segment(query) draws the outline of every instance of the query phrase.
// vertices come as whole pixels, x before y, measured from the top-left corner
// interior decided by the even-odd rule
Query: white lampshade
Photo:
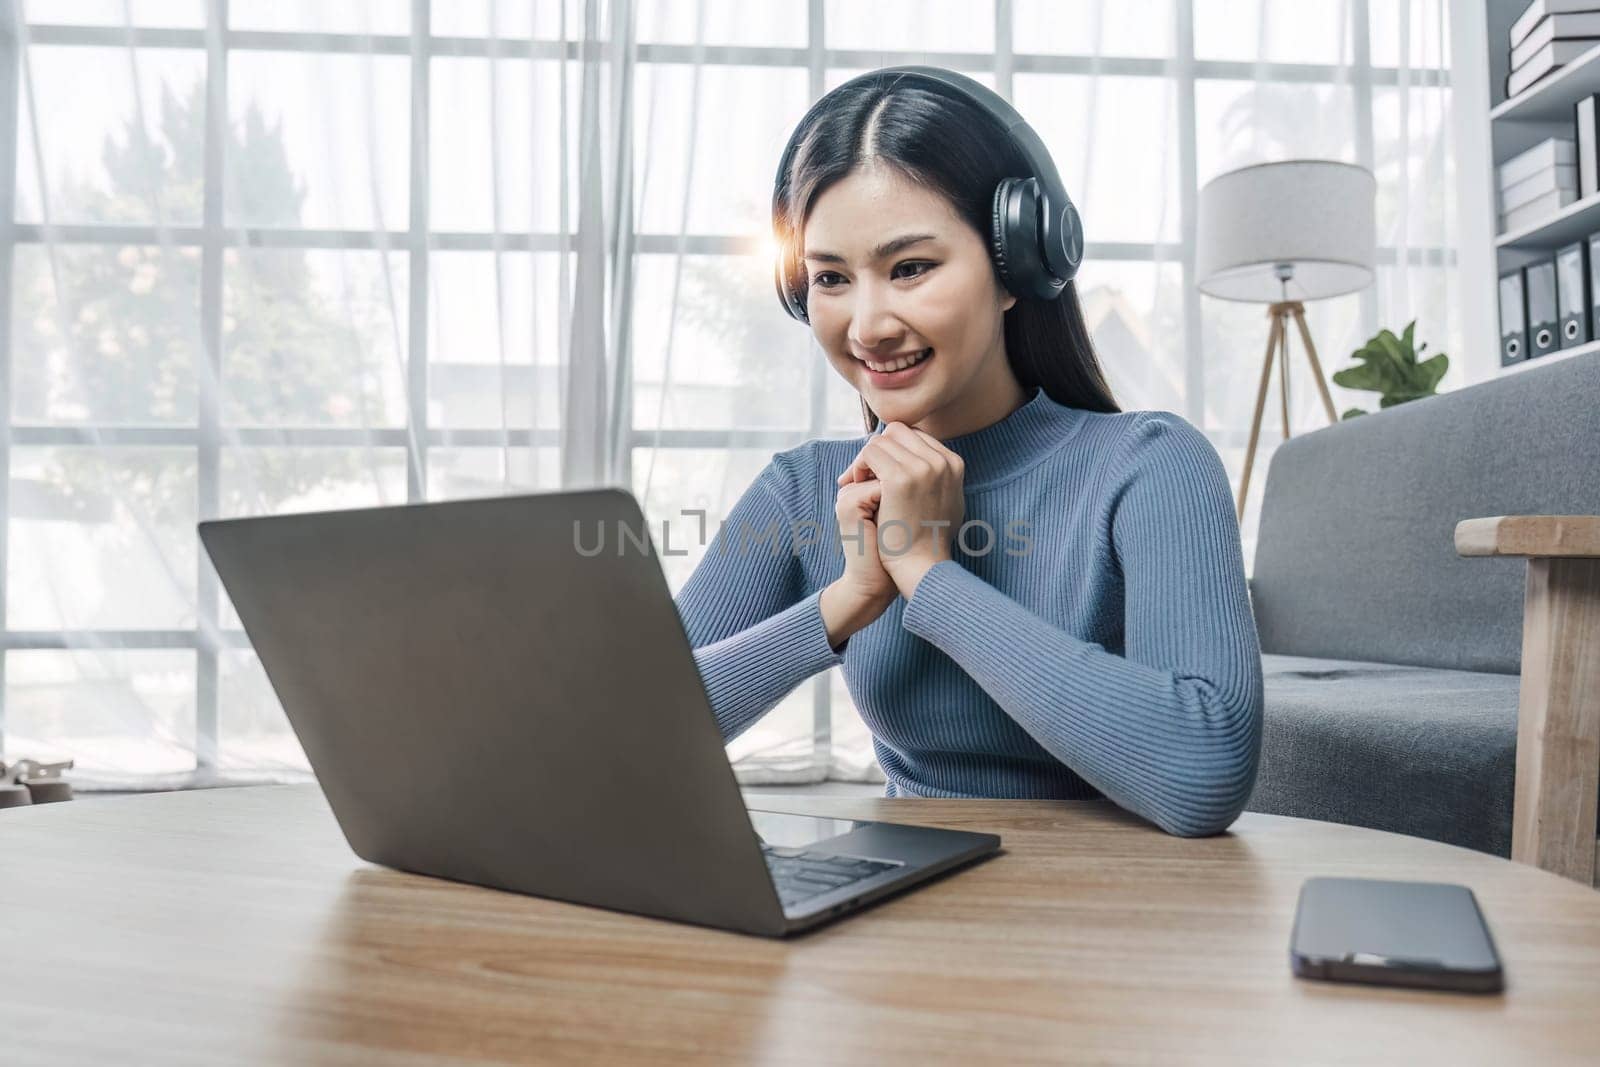
[[[1223,299],[1256,302],[1321,299],[1360,290],[1373,280],[1375,257],[1375,178],[1371,172],[1353,164],[1322,160],[1293,160],[1249,166],[1217,176],[1201,189],[1198,200],[1196,270],[1200,291]],[[1275,270],[1280,263],[1292,266],[1293,274],[1286,291]]]

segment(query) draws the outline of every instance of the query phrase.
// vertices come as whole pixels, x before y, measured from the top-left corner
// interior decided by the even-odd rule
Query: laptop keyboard
[[[763,842],[761,847],[781,902],[786,909],[813,896],[852,884],[901,865],[894,863],[830,854],[805,851],[797,853],[787,850],[777,850]]]

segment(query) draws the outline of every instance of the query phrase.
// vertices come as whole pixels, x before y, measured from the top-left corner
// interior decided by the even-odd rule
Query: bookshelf
[[[1574,137],[1573,108],[1579,99],[1600,91],[1600,44],[1592,48],[1513,99],[1505,99],[1505,81],[1509,68],[1509,28],[1526,7],[1528,0],[1490,0],[1486,6],[1486,36],[1490,98],[1488,142],[1491,173],[1503,163],[1551,136]],[[1558,248],[1600,231],[1600,193],[1571,203],[1536,223],[1502,234],[1498,232],[1498,216],[1491,216],[1490,229],[1494,235],[1492,263],[1496,280],[1500,274],[1552,256]],[[1497,374],[1520,373],[1600,349],[1600,340],[1566,349],[1497,369]],[[1498,314],[1494,326],[1498,338]]]

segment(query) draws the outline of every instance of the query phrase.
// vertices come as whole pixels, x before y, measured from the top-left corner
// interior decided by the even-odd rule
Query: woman
[[[991,253],[991,205],[1000,180],[1030,173],[1016,136],[983,107],[905,78],[864,76],[834,90],[802,121],[774,199],[774,229],[804,260],[804,313],[832,367],[861,394],[867,437],[816,441],[776,454],[733,508],[676,600],[724,740],[736,737],[809,676],[838,664],[871,735],[892,796],[1108,799],[1178,836],[1221,833],[1240,813],[1254,786],[1262,725],[1261,661],[1227,475],[1210,442],[1181,417],[1166,411],[1121,412],[1105,384],[1071,283],[1054,300],[1008,292]]]

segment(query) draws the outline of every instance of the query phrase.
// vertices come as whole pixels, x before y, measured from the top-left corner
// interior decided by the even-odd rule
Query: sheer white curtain
[[[697,510],[712,529],[775,451],[812,437],[860,434],[856,399],[773,297],[767,215],[773,169],[786,136],[813,98],[859,71],[893,62],[960,68],[1009,96],[1044,136],[1085,216],[1089,247],[1078,289],[1121,406],[1176,410],[1207,431],[1238,478],[1265,325],[1263,310],[1202,299],[1192,288],[1194,190],[1216,172],[1263,159],[1312,154],[1367,163],[1379,174],[1380,278],[1368,293],[1307,308],[1329,369],[1372,330],[1418,318],[1418,335],[1449,352],[1455,323],[1443,0],[949,0],[736,4],[729,0],[374,0],[336,5],[275,0],[0,0],[0,151],[0,307],[0,367],[6,386],[0,486],[0,742],[6,757],[76,758],[80,788],[303,777],[306,763],[192,531],[200,518],[609,484],[631,487],[650,516],[670,585],[679,588],[704,551]],[[805,684],[729,749],[745,782],[882,778],[842,680],[834,671]],[[1295,379],[1295,431],[1316,426],[1315,393]]]

